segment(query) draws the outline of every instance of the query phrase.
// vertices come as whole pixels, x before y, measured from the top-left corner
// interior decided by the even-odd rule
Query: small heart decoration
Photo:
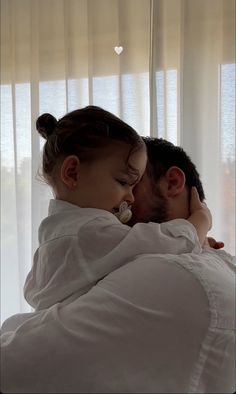
[[[114,50],[118,56],[119,55],[123,52],[123,47],[121,46],[116,46],[115,45]]]

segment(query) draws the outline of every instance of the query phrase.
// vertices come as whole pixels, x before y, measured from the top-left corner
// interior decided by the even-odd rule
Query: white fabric
[[[90,104],[98,105],[116,114],[136,128],[140,134],[163,137],[184,147],[198,167],[206,194],[207,202],[213,213],[212,237],[225,242],[226,250],[235,255],[235,57],[235,0],[31,0],[1,0],[1,167],[1,320],[15,313],[28,311],[22,292],[24,282],[32,263],[32,257],[37,247],[37,233],[40,222],[46,215],[50,191],[36,178],[42,144],[35,129],[35,121],[42,112],[51,112],[57,117],[63,116],[66,112]],[[123,51],[118,57],[113,47],[123,45]]]
[[[37,310],[47,308],[58,302],[68,302],[86,292],[100,279],[120,266],[125,264],[141,253],[167,253],[176,254],[192,252],[200,253],[201,249],[195,228],[192,224],[183,219],[176,219],[162,224],[148,223],[140,223],[132,227],[122,224],[113,214],[103,210],[88,208],[82,208],[61,200],[50,200],[49,215],[41,224],[39,230],[39,247],[35,253],[33,266],[27,277],[25,287],[25,297],[29,304]]]
[[[201,254],[163,255],[140,255],[108,275],[87,293],[67,304],[58,303],[45,310],[11,318],[3,324],[2,345],[2,378],[1,391],[5,393],[128,393],[233,393],[235,389],[235,260],[223,251],[216,251],[206,247]]]

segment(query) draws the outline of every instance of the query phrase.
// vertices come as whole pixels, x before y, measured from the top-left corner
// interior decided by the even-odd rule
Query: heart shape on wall
[[[118,56],[119,55],[123,52],[123,47],[121,46],[116,46],[115,45],[114,50]]]

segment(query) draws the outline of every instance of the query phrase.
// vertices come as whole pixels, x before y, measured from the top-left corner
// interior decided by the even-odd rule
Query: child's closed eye
[[[124,186],[128,185],[128,182],[125,180],[123,180],[117,179],[117,181],[120,185]]]

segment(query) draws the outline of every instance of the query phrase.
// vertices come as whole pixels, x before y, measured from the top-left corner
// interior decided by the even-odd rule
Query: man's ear
[[[77,184],[79,177],[79,173],[80,161],[78,157],[74,155],[70,155],[65,158],[62,164],[60,172],[60,176],[63,183],[71,190],[73,190],[77,185]]]
[[[173,166],[168,169],[168,170],[165,175],[165,178],[167,182],[168,188],[167,193],[168,197],[173,197],[177,196],[182,193],[185,187],[185,184],[186,180],[184,172],[178,167],[174,166]]]

